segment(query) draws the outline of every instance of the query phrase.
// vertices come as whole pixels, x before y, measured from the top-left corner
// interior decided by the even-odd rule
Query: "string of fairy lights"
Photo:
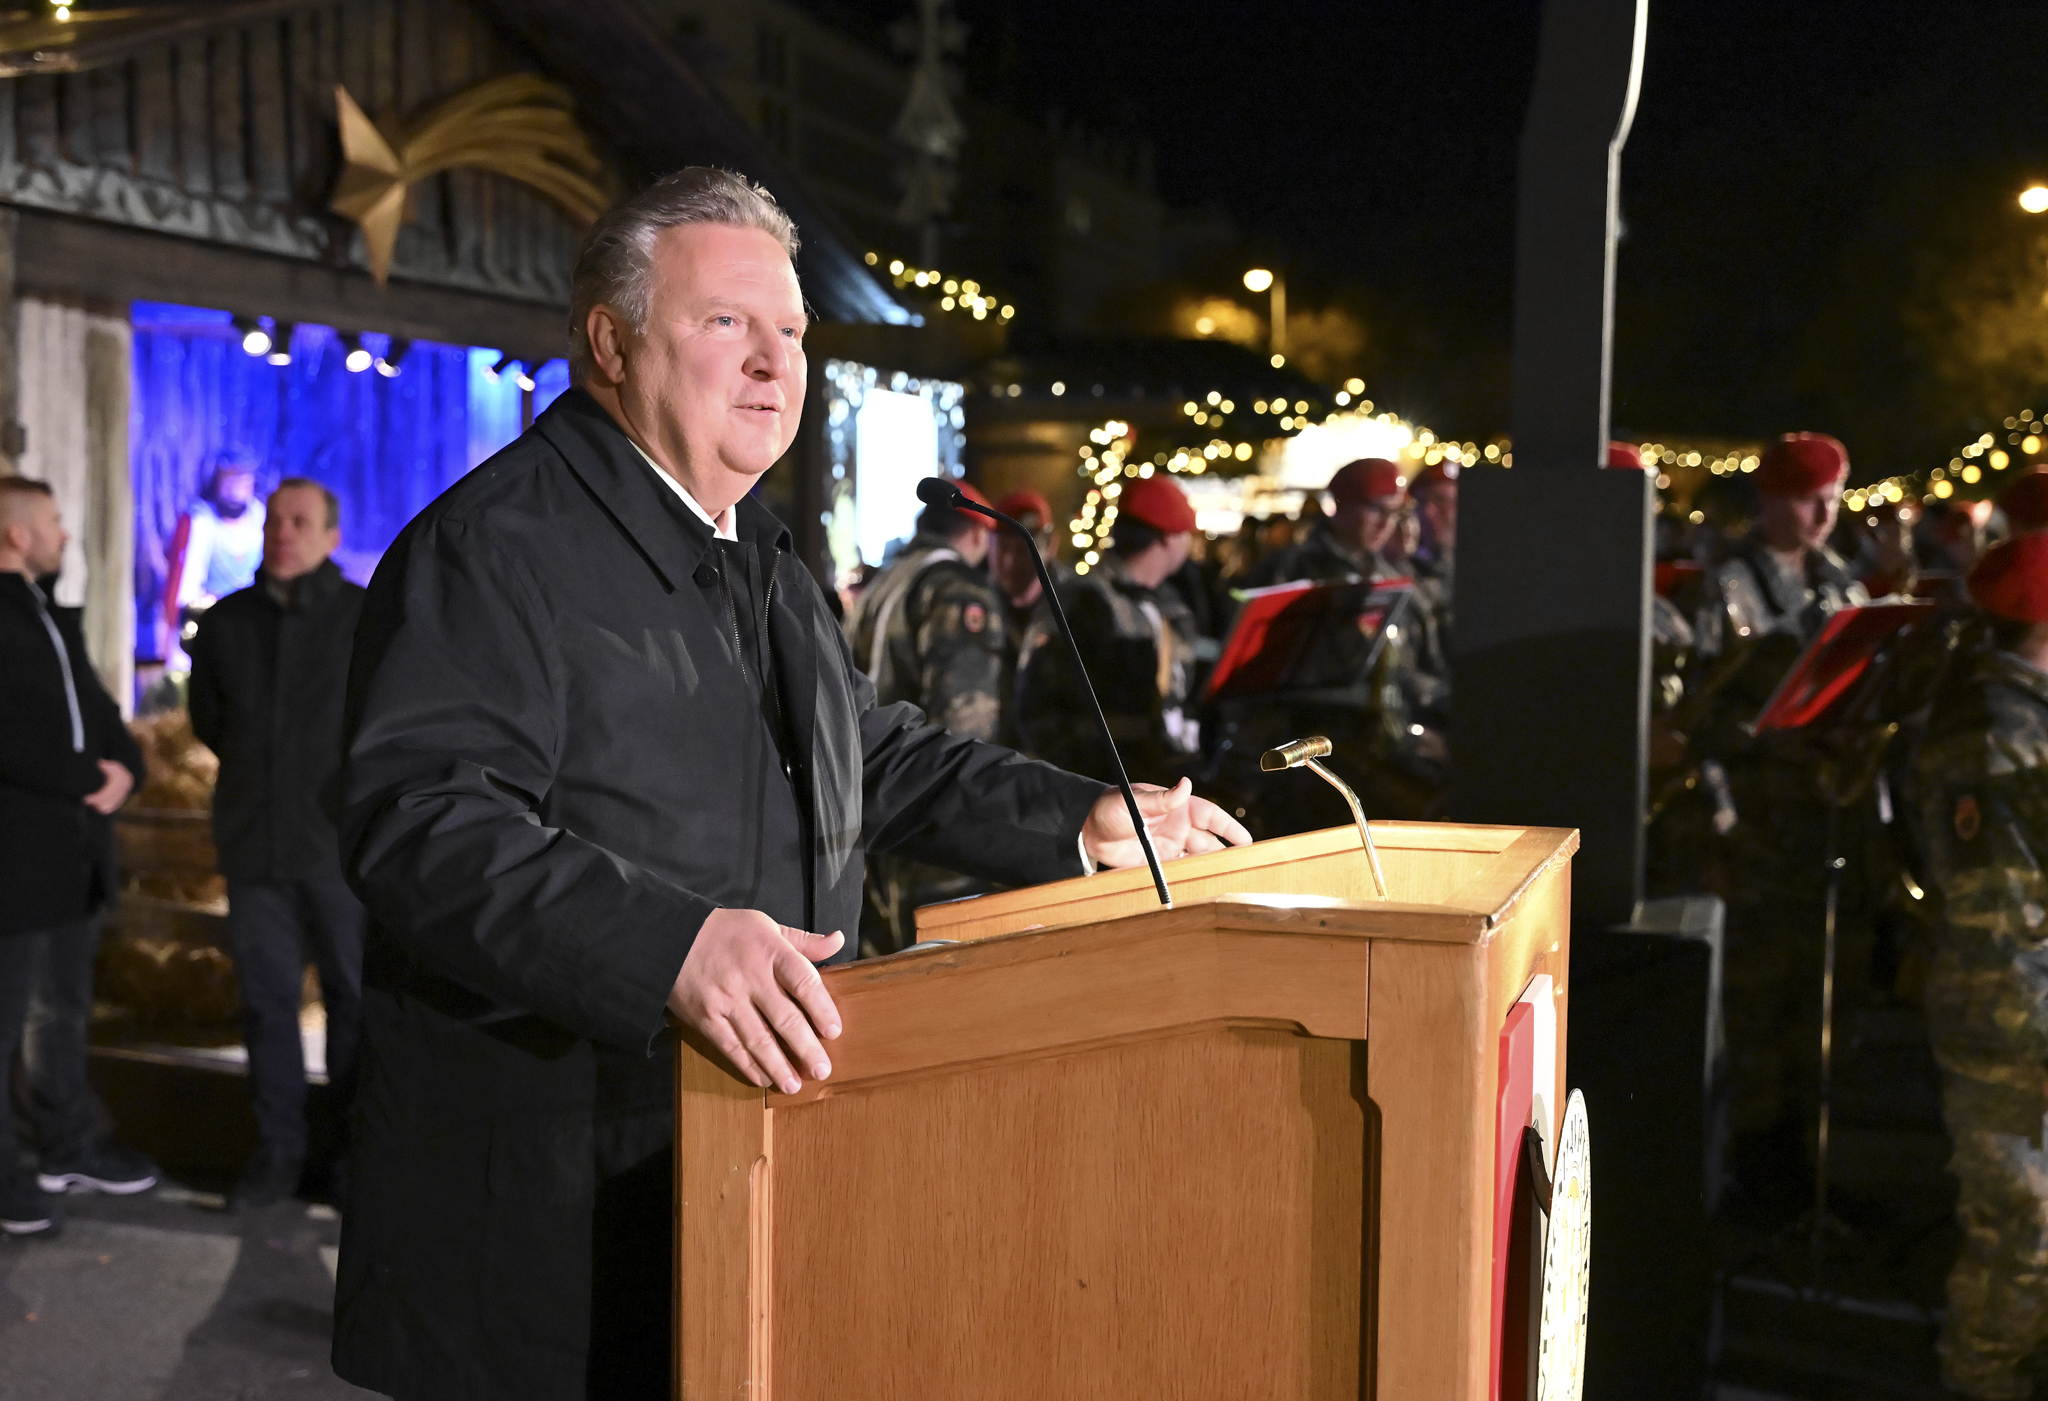
[[[1074,567],[1078,574],[1085,574],[1098,562],[1112,532],[1125,476],[1136,479],[1151,477],[1160,464],[1127,462],[1127,457],[1137,438],[1129,423],[1111,418],[1089,432],[1089,443],[1079,448],[1079,473],[1092,482],[1077,515],[1068,523],[1069,536],[1075,548],[1084,552]]]
[[[1946,465],[1929,469],[1924,475],[1924,495],[1943,501],[1957,495],[1959,488],[1975,487],[1987,481],[1987,473],[2003,473],[2017,464],[2023,468],[2039,457],[2048,441],[2048,422],[2028,408],[2003,420],[2004,440],[1989,430],[1959,449]],[[1887,500],[1899,501],[1913,488],[1907,484],[1921,479],[1917,476],[1891,479],[1884,485]],[[1862,505],[1852,504],[1846,496],[1845,505],[1862,510]]]
[[[1392,451],[1408,465],[1407,477],[1442,462],[1465,468],[1483,463],[1512,466],[1512,451],[1501,441],[1485,443],[1439,439],[1430,428],[1416,428],[1365,399],[1350,402],[1364,385],[1357,380],[1340,392],[1347,406],[1312,420],[1306,402],[1255,401],[1252,407],[1258,414],[1279,411],[1290,432],[1258,442],[1214,436],[1201,443],[1181,443],[1156,451],[1143,461],[1137,455],[1138,430],[1123,419],[1106,419],[1090,429],[1087,442],[1079,447],[1077,471],[1089,484],[1078,511],[1067,523],[1068,539],[1080,554],[1074,568],[1083,575],[1098,563],[1114,533],[1120,497],[1128,481],[1148,478],[1158,473],[1196,477],[1231,468],[1250,469],[1254,458],[1313,427],[1340,432],[1349,426],[1368,425],[1409,434],[1406,445]],[[1183,403],[1182,416],[1197,426],[1220,423],[1236,406],[1219,392]]]
[[[1192,476],[1250,466],[1255,458],[1314,425],[1332,429],[1354,421],[1410,426],[1362,398],[1356,404],[1313,420],[1290,404],[1254,403],[1255,413],[1280,408],[1290,433],[1258,442],[1214,436],[1203,442],[1178,444],[1138,460],[1136,428],[1123,420],[1107,419],[1090,429],[1088,443],[1079,448],[1077,473],[1090,482],[1081,506],[1066,528],[1079,557],[1075,567],[1082,574],[1098,563],[1112,536],[1124,483],[1162,473]],[[1960,448],[1945,466],[1857,485],[1844,493],[1843,508],[1857,513],[1886,502],[1923,504],[1955,497],[1959,490],[1978,486],[2048,450],[2048,418],[2027,410],[2006,420],[2005,442],[1990,431]],[[1663,510],[1700,524],[1705,512],[1690,507],[1682,479],[1696,477],[1732,477],[1754,473],[1761,464],[1762,444],[1698,448],[1652,440],[1634,445],[1646,467],[1655,472]],[[1397,453],[1409,477],[1429,466],[1447,462],[1462,469],[1484,465],[1513,466],[1511,439],[1499,438],[1489,442],[1442,440],[1428,428],[1415,428],[1410,442]],[[1236,406],[1220,393],[1183,403],[1181,416],[1193,426],[1220,425]]]
[[[1912,504],[1922,506],[1955,499],[1971,500],[1991,493],[2002,474],[2016,467],[2023,470],[2041,458],[2048,445],[2048,419],[2028,408],[2003,420],[2003,436],[1989,430],[1958,449],[1944,465],[1891,476],[1850,487],[1843,494],[1843,508],[1853,513],[1886,505]],[[1675,469],[1704,468],[1710,476],[1728,476],[1755,471],[1760,461],[1761,444],[1708,453],[1660,443],[1644,443],[1639,446],[1646,464],[1657,468],[1660,493],[1674,488]],[[1663,509],[1699,524],[1705,513],[1667,496]]]
[[[1253,416],[1272,420],[1273,431],[1258,441],[1224,434],[1238,403],[1218,389],[1182,403],[1181,415],[1189,427],[1210,430],[1206,440],[1155,451],[1148,462],[1132,461],[1137,435],[1131,424],[1110,418],[1091,429],[1076,471],[1091,482],[1082,506],[1067,527],[1074,546],[1085,552],[1076,567],[1082,573],[1097,562],[1111,534],[1123,478],[1149,477],[1156,471],[1197,476],[1215,468],[1247,465],[1264,450],[1313,426],[1332,427],[1365,418],[1384,425],[1404,422],[1363,397],[1365,383],[1354,376],[1330,396],[1337,408],[1317,418],[1309,400],[1282,396],[1255,399],[1247,406]],[[2040,458],[2048,444],[2048,418],[2027,409],[2003,420],[2004,442],[1989,430],[1958,449],[1947,464],[1850,487],[1843,495],[1843,508],[1856,513],[1883,503],[1944,501],[1985,483],[1987,476]],[[920,289],[940,312],[1004,325],[1014,318],[1016,308],[974,280],[952,276],[868,251],[866,265],[885,269],[897,290]],[[1637,444],[1645,466],[1655,471],[1662,509],[1700,523],[1705,514],[1671,495],[1679,477],[1703,469],[1712,478],[1755,472],[1762,445],[1702,450],[1659,442]],[[1419,469],[1447,462],[1462,468],[1482,465],[1513,466],[1511,442],[1504,437],[1484,443],[1438,439],[1431,430],[1419,427],[1401,453]],[[1021,385],[993,386],[990,392],[1015,398]],[[1066,386],[1055,383],[1052,393],[1059,397]]]
[[[890,259],[885,270],[898,290],[920,289],[932,298],[941,312],[959,314],[980,321],[995,317],[999,323],[1009,322],[1015,315],[1015,305],[1004,301],[976,281],[949,275],[937,270],[917,268],[900,259]],[[882,255],[870,250],[863,258],[869,267],[883,267]]]

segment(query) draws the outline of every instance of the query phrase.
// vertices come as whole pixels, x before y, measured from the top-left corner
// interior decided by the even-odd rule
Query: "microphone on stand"
[[[924,504],[973,512],[1006,526],[1024,540],[1030,552],[1044,593],[1114,765],[1117,782],[1147,862],[1160,903],[1171,909],[1172,899],[1162,868],[1136,797],[1056,591],[1052,577],[1030,531],[1015,519],[966,498],[954,483],[937,476],[920,480],[915,493]]]

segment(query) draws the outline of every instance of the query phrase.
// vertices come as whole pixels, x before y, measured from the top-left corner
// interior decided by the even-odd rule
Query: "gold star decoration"
[[[372,275],[380,285],[386,282],[400,226],[412,217],[410,190],[421,181],[446,169],[465,168],[494,172],[538,190],[581,224],[593,220],[610,201],[592,178],[601,168],[600,160],[573,116],[568,92],[536,75],[520,74],[492,79],[449,99],[403,129],[389,130],[371,121],[343,86],[335,94],[344,164],[328,206],[362,228]]]

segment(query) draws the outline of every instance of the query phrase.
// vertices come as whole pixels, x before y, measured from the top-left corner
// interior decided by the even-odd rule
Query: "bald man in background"
[[[31,1235],[53,1232],[62,1220],[57,1196],[68,1191],[141,1192],[155,1184],[155,1167],[106,1137],[108,1118],[87,1084],[84,1042],[102,914],[118,887],[109,817],[144,779],[142,755],[87,657],[77,610],[56,605],[48,594],[68,540],[51,489],[41,481],[0,477],[0,1073],[12,1064],[16,1044],[23,1044],[40,1146],[40,1172],[22,1169],[12,1121],[13,1096],[0,1092],[0,1234]]]

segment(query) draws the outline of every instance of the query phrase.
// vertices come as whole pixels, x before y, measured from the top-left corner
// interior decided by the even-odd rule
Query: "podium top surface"
[[[1371,878],[1355,827],[1334,828],[1166,863],[1177,906],[1161,909],[1143,867],[923,908],[919,933],[944,943],[829,969],[824,979],[844,1018],[845,1036],[831,1043],[832,1077],[789,1096],[747,1088],[739,1093],[771,1108],[836,1096],[902,1074],[1056,1051],[1221,1021],[1295,1027],[1313,1037],[1366,1040],[1373,1034],[1371,984],[1377,975],[1411,991],[1380,1000],[1380,1027],[1387,1048],[1400,1039],[1388,1020],[1404,1004],[1462,1016],[1486,1003],[1487,1036],[1526,983],[1529,962],[1568,936],[1568,863],[1579,838],[1568,830],[1376,822],[1373,829],[1394,899],[1370,899]],[[1441,976],[1415,972],[1418,957],[1444,970]]]
[[[1505,918],[1517,900],[1540,876],[1570,859],[1580,843],[1576,830],[1414,822],[1374,822],[1371,829],[1386,872],[1389,897],[1375,898],[1369,868],[1355,827],[1331,828],[1165,863],[1164,870],[1178,910],[1191,914],[1198,905],[1207,907],[1207,918],[1229,926],[1385,939],[1477,943]],[[1138,867],[925,907],[917,911],[919,939],[967,942],[1037,930],[1122,919],[1161,911],[1147,871]]]

